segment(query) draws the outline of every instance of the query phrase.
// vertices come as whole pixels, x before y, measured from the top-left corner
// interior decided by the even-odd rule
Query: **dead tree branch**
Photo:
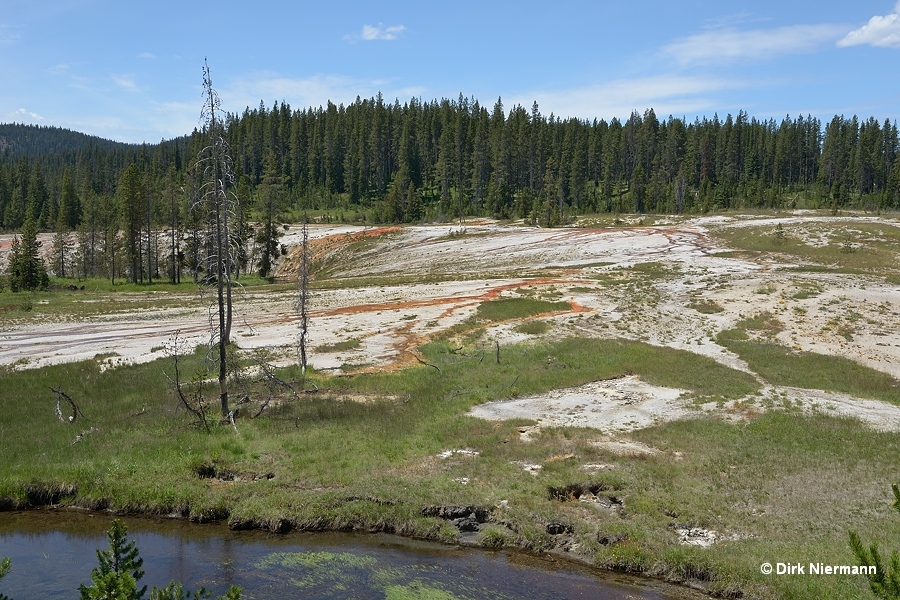
[[[179,339],[179,332],[176,332],[171,342],[166,345],[166,353],[173,359],[174,378],[170,377],[166,374],[174,389],[182,405],[197,418],[199,422],[203,425],[207,432],[209,432],[209,427],[202,395],[202,383],[198,384],[192,400],[186,396],[184,388],[185,384],[181,381],[180,360],[183,349],[184,341]]]
[[[425,366],[431,367],[437,370],[439,374],[443,374],[442,373],[441,369],[437,366],[433,364],[429,363],[425,361],[416,354],[411,351],[410,352],[419,363]]]
[[[258,381],[266,384],[267,393],[265,401],[261,403],[259,408],[252,418],[256,418],[267,408],[271,401],[277,388],[281,387],[287,389],[296,400],[297,392],[289,383],[277,377],[275,367],[265,360],[263,356],[259,353],[254,353],[253,358],[261,372]]]
[[[92,426],[90,429],[83,431],[76,436],[71,444],[73,445],[80,442],[88,435],[99,431],[100,430]]]
[[[90,421],[90,419],[87,419],[70,396],[64,390],[51,387],[49,388],[57,395],[56,412],[59,420],[65,422],[61,407],[61,400],[65,399],[71,408],[73,414],[68,418],[68,422],[73,423],[79,415],[84,419]]]

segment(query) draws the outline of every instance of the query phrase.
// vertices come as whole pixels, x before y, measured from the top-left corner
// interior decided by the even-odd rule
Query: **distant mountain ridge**
[[[62,152],[77,151],[90,147],[111,150],[131,147],[135,145],[110,140],[53,126],[0,123],[0,153],[7,153],[13,157],[24,156],[32,156]]]

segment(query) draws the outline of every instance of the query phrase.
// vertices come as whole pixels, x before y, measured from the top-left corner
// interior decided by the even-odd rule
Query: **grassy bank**
[[[107,279],[51,278],[50,289],[15,293],[0,293],[0,322],[26,320],[50,320],[58,318],[85,318],[98,315],[129,315],[138,311],[196,307],[200,287],[189,278],[176,285],[170,283],[166,280],[158,280],[151,284],[134,284],[121,279],[114,283]],[[268,290],[280,290],[285,286],[271,286],[269,280],[253,275],[244,275],[237,282],[240,287],[250,289],[265,285]]]
[[[856,397],[877,399],[900,405],[900,383],[889,375],[865,366],[842,356],[825,355],[813,352],[793,350],[775,342],[774,337],[781,329],[780,323],[769,313],[761,313],[740,321],[735,328],[721,332],[717,337],[717,342],[735,353],[748,363],[749,367],[770,384],[815,389],[845,393]]]
[[[896,276],[898,272],[900,227],[885,223],[872,223],[838,217],[832,217],[820,221],[792,222],[787,218],[784,223],[760,225],[750,224],[740,227],[723,227],[714,231],[714,236],[727,244],[729,248],[737,249],[753,256],[766,255],[783,256],[787,263],[799,261],[803,269],[824,272]]]
[[[694,354],[625,340],[568,339],[550,343],[502,347],[498,357],[492,343],[474,338],[462,347],[442,339],[418,349],[424,364],[397,372],[338,377],[310,375],[302,385],[318,393],[282,396],[257,418],[203,430],[177,404],[167,378],[172,366],[164,360],[101,372],[97,361],[2,373],[0,433],[4,448],[0,479],[0,507],[55,502],[127,512],[175,513],[196,520],[227,519],[233,527],[385,530],[453,543],[464,535],[439,509],[470,506],[486,514],[477,541],[486,546],[517,546],[537,551],[564,550],[612,568],[702,584],[715,592],[774,598],[846,598],[867,596],[863,577],[765,577],[758,572],[761,562],[817,562],[854,564],[847,541],[848,528],[887,546],[900,535],[900,522],[889,513],[889,485],[894,479],[900,435],[872,432],[854,421],[786,412],[766,413],[739,422],[701,418],[660,425],[630,435],[652,451],[613,452],[597,431],[587,429],[544,429],[529,442],[521,440],[518,422],[493,423],[465,416],[470,407],[482,401],[528,395],[634,372],[653,384],[685,389],[690,398],[735,400],[758,392],[757,379]],[[679,530],[700,528],[716,532],[721,540],[709,549],[680,545]],[[64,421],[57,420],[53,388],[65,390],[83,412],[73,422],[63,401]],[[200,353],[188,359],[184,373],[201,368]],[[254,402],[239,407],[244,414],[255,412]],[[542,464],[537,476],[521,466]],[[298,374],[287,369],[280,375],[289,380]]]

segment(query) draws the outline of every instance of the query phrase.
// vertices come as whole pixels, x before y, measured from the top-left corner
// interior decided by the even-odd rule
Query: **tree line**
[[[551,227],[578,213],[691,213],[740,208],[817,207],[886,210],[900,208],[900,167],[896,121],[837,116],[827,123],[808,116],[761,120],[742,112],[722,118],[658,118],[653,109],[632,113],[627,120],[562,119],[517,105],[507,111],[499,98],[490,110],[472,98],[386,102],[380,95],[348,104],[294,110],[285,102],[227,115],[222,126],[234,163],[236,194],[241,200],[235,231],[246,243],[245,266],[266,275],[278,251],[278,222],[312,210],[325,218],[388,222],[444,221],[475,215],[505,219],[522,218]],[[59,129],[4,125],[0,130],[0,229],[19,230],[30,220],[41,230],[62,234],[55,273],[116,276],[118,271],[138,280],[161,276],[177,279],[179,267],[190,261],[190,207],[200,188],[191,169],[206,139],[202,131],[156,144],[118,144]]]

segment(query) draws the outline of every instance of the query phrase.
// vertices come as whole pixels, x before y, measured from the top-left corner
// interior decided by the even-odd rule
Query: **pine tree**
[[[9,572],[11,563],[10,559],[7,557],[2,558],[4,559],[0,559],[0,580]],[[0,594],[0,600],[11,600],[9,597],[1,593]]]
[[[80,600],[142,600],[148,590],[146,585],[138,590],[137,586],[144,574],[143,561],[133,540],[127,540],[127,526],[117,519],[107,532],[110,550],[97,550],[99,566],[91,571],[91,586],[79,585]],[[150,593],[150,600],[197,600],[211,597],[211,593],[202,588],[195,591],[185,590],[181,584],[173,581],[167,586],[161,589],[154,587]],[[232,585],[224,596],[219,600],[241,600],[241,589]],[[7,600],[0,594],[0,600]]]
[[[102,251],[102,233],[101,204],[99,196],[85,186],[82,205],[81,219],[77,232],[77,255],[79,267],[79,272],[82,277],[94,277],[104,270],[98,267],[98,256]]]
[[[132,283],[138,283],[139,277],[142,281],[141,236],[144,215],[143,206],[143,196],[141,176],[136,164],[132,163],[123,173],[119,181],[117,192],[122,213],[126,238],[127,252],[130,265]]]
[[[74,248],[71,232],[67,230],[65,224],[60,224],[58,218],[56,231],[53,237],[53,249],[52,253],[53,263],[53,271],[57,277],[66,278],[66,266],[69,262],[69,257]]]
[[[44,178],[40,163],[35,162],[30,175],[27,188],[25,219],[31,218],[36,224],[51,225],[52,222],[48,223],[47,218],[49,215],[49,202],[47,202],[47,192]]]
[[[91,577],[92,585],[89,587],[82,584],[79,588],[81,600],[140,600],[146,592],[147,585],[138,590],[137,585],[144,574],[142,567],[143,562],[133,540],[127,540],[127,527],[117,518],[108,531],[109,550],[97,550],[99,566],[92,570]]]
[[[168,213],[167,218],[169,229],[167,268],[171,284],[180,284],[181,248],[182,231],[181,206],[178,190],[177,175],[174,164],[167,169],[165,193],[167,197],[167,207]]]
[[[68,166],[63,173],[56,219],[57,226],[62,222],[65,226],[66,230],[70,231],[76,229],[79,224],[82,211],[81,203],[74,183],[71,177]]]
[[[896,550],[892,552],[888,565],[884,563],[876,543],[872,543],[868,549],[864,546],[857,532],[851,530],[849,534],[851,549],[861,566],[874,567],[875,573],[867,576],[871,590],[876,597],[886,600],[900,600],[900,554]],[[893,509],[900,512],[900,487],[894,483],[892,490],[895,499],[892,505]]]
[[[112,283],[115,284],[121,257],[121,239],[119,233],[119,205],[117,199],[114,195],[109,194],[104,196],[99,210],[102,224],[103,245],[106,261],[106,269]]]
[[[66,277],[66,267],[69,255],[75,250],[71,234],[72,229],[78,226],[81,210],[79,198],[67,167],[63,172],[62,184],[55,216],[53,246],[53,269],[58,277]]]
[[[48,288],[49,280],[45,264],[39,254],[41,243],[37,239],[37,229],[33,219],[28,218],[22,228],[21,235],[14,238],[12,245],[8,266],[10,286],[13,292],[34,290]]]
[[[274,265],[275,260],[279,253],[279,239],[281,232],[278,226],[277,219],[280,207],[280,196],[282,192],[282,179],[277,173],[274,153],[270,151],[266,155],[262,186],[259,187],[260,195],[257,210],[261,225],[257,232],[256,241],[257,246],[261,248],[261,255],[258,267],[258,272],[261,277],[268,277]]]

